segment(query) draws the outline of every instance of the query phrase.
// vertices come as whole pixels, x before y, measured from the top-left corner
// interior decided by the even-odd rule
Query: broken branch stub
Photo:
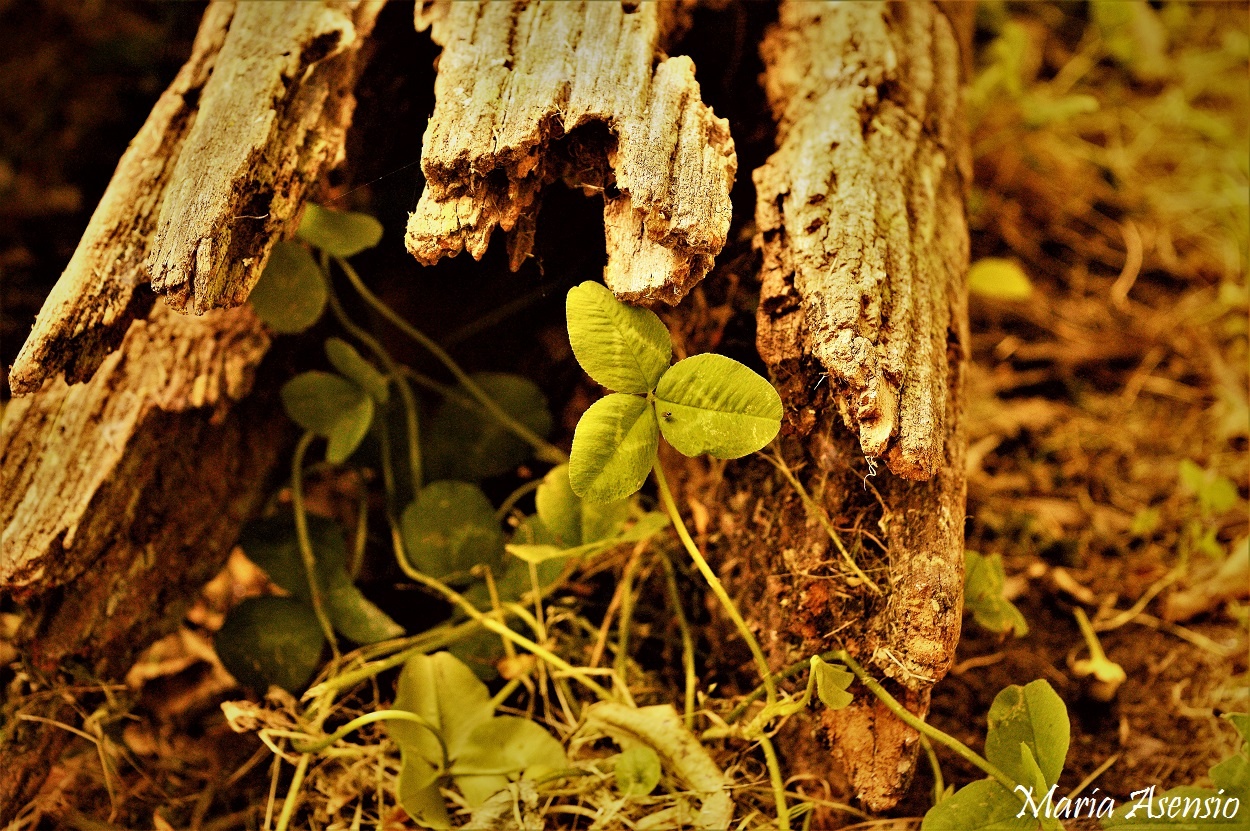
[[[708,271],[727,238],[731,213],[729,194],[738,161],[727,123],[704,105],[689,57],[660,58],[663,47],[681,23],[686,4],[595,2],[439,2],[417,6],[417,29],[431,28],[433,40],[443,46],[435,88],[437,105],[424,135],[422,165],[427,184],[407,227],[406,246],[425,265],[466,250],[480,260],[496,227],[510,232],[509,253],[514,271],[531,252],[534,222],[544,186],[562,177],[569,185],[603,193],[607,256],[605,283],[623,300],[676,304]],[[606,127],[606,137],[585,128]]]
[[[340,160],[354,105],[352,93],[360,63],[358,51],[380,8],[377,2],[309,3],[288,1],[263,3],[214,2],[206,11],[188,61],[162,96],[123,156],[71,260],[46,301],[10,373],[10,386],[16,396],[32,393],[61,371],[71,384],[87,380],[122,341],[132,321],[145,317],[155,300],[148,283],[178,310],[200,313],[214,307],[240,304],[259,277],[270,248],[298,211],[308,187]]]
[[[787,3],[763,45],[766,90],[778,124],[778,151],[756,172],[758,243],[764,255],[759,344],[762,355],[781,377],[793,376],[802,360],[813,357],[828,375],[843,417],[867,457],[883,457],[892,473],[912,479],[929,479],[942,464],[949,360],[965,351],[962,312],[968,241],[961,194],[968,163],[964,130],[957,117],[960,59],[958,42],[942,14],[926,3],[912,12],[876,3],[842,5]]]
[[[243,303],[260,274],[270,249],[302,205],[306,189],[342,158],[345,133],[352,117],[355,54],[370,31],[379,6],[376,2],[239,2],[211,76],[201,90],[195,120],[183,144],[167,186],[146,264],[153,288],[176,310],[198,314]]]

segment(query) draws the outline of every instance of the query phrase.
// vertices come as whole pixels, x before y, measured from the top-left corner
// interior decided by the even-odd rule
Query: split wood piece
[[[424,136],[422,166],[427,184],[407,227],[406,246],[425,265],[465,250],[480,260],[496,226],[510,232],[509,253],[514,271],[529,257],[542,188],[557,179],[603,195],[607,256],[605,282],[620,298],[634,302],[678,302],[707,273],[726,240],[731,214],[729,195],[738,163],[727,123],[704,105],[689,57],[664,58],[661,51],[680,25],[688,3],[556,2],[437,2],[418,3],[417,29],[431,28],[434,41],[443,46],[435,88],[437,105]]]
[[[380,4],[372,0],[311,3],[287,0],[263,3],[212,2],[205,13],[190,56],[125,153],[68,266],[45,303],[8,377],[15,395],[31,393],[61,371],[72,384],[89,379],[104,358],[120,344],[131,322],[146,315],[155,298],[148,284],[180,310],[197,313],[243,302],[260,274],[271,247],[296,216],[308,187],[340,160],[354,105],[352,91],[359,67],[359,47],[372,28]]]
[[[885,548],[876,580],[887,592],[878,597],[850,578],[826,530],[793,499],[775,520],[782,536],[750,554],[765,561],[751,565],[755,616],[778,663],[830,648],[832,635],[871,666],[918,715],[927,711],[929,689],[950,667],[961,626],[965,481],[961,394],[967,355],[966,275],[969,243],[962,202],[971,164],[960,102],[961,46],[970,31],[970,16],[958,8],[949,19],[934,3],[785,3],[763,43],[766,91],[778,122],[778,151],[756,172],[758,244],[763,255],[757,346],[778,380],[788,413],[789,458],[837,524],[847,521],[846,545],[858,557]],[[821,718],[854,790],[872,810],[884,810],[900,799],[915,763],[919,737],[861,691],[854,706]],[[891,472],[869,478],[882,456]]]
[[[969,163],[966,130],[959,117],[960,46],[946,18],[929,2],[908,10],[901,5],[794,3],[783,4],[780,21],[764,40],[765,86],[779,127],[778,151],[756,172],[758,241],[765,258],[760,345],[766,361],[780,368],[802,356],[814,356],[827,373],[846,423],[857,433],[865,456],[884,459],[893,473],[913,479],[930,479],[941,465],[949,349],[962,343],[955,302],[962,297],[968,244],[961,192]]]
[[[9,402],[0,423],[0,529],[0,592],[22,616],[15,645],[25,664],[27,683],[9,689],[0,754],[8,763],[0,773],[0,825],[6,826],[38,790],[71,735],[62,727],[20,718],[21,713],[76,724],[72,700],[55,692],[59,685],[86,686],[122,678],[144,646],[177,627],[197,589],[219,571],[240,528],[261,502],[287,438],[284,417],[268,395],[248,396],[270,339],[250,308],[214,311],[202,317],[183,317],[158,304],[147,319],[134,322],[119,349],[107,357],[89,383],[70,385],[60,378],[51,378],[39,392]]]

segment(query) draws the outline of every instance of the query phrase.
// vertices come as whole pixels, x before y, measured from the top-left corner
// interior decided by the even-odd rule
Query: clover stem
[[[399,539],[393,533],[398,564],[408,577],[442,597],[485,628],[521,647],[557,669],[569,675],[602,699],[610,701],[613,697],[611,693],[548,649],[516,632],[494,618],[483,613],[459,593],[449,587],[441,581],[424,574],[408,564]]]
[[[933,792],[933,802],[935,806],[943,799],[945,792],[945,784],[939,761],[928,737],[922,734],[920,740],[929,762],[934,779]]]
[[[333,733],[305,746],[293,743],[292,747],[297,752],[305,754],[314,754],[329,747],[356,730],[379,721],[403,721],[417,724],[435,737],[442,748],[443,759],[447,759],[447,750],[442,737],[438,730],[419,714],[404,710],[379,710],[359,716],[340,727]]]
[[[519,486],[507,497],[496,511],[495,516],[497,521],[501,522],[506,519],[508,515],[518,502],[528,494],[538,489],[543,483],[543,478],[536,478]]]
[[[408,438],[408,453],[414,490],[419,489],[423,479],[419,432],[418,410],[414,393],[403,376],[401,367],[372,335],[350,319],[333,289],[329,277],[328,263],[323,252],[322,266],[326,276],[328,302],[334,315],[344,329],[366,347],[382,364],[403,400]]]
[[[316,571],[316,560],[309,535],[303,496],[303,462],[308,448],[315,437],[312,432],[306,432],[299,441],[293,454],[291,486],[292,501],[298,544],[309,587],[310,600],[318,622],[329,645],[335,661],[341,658],[334,631],[325,608]]]
[[[766,690],[762,684],[742,699],[725,718],[726,723],[732,724],[738,721],[746,712],[752,703],[764,697]],[[810,668],[810,658],[803,658],[775,673],[772,677],[775,683],[791,678]],[[819,656],[827,662],[837,660],[838,653],[834,651],[824,653]]]
[[[334,259],[363,300],[402,332],[420,345],[441,362],[465,389],[496,421],[535,448],[537,459],[554,464],[561,464],[567,461],[566,455],[508,414],[463,370],[439,344],[416,328],[388,306],[365,286],[358,273],[344,258],[336,257]]]
[[[275,826],[275,831],[285,831],[289,825],[295,809],[299,792],[302,786],[311,758],[310,754],[305,753],[300,757],[283,803],[283,807]]]
[[[628,654],[634,603],[634,582],[640,570],[642,559],[640,550],[636,548],[622,576],[622,591],[619,615],[617,648],[614,663],[614,671],[623,685],[627,685],[629,664]]]
[[[790,831],[790,819],[783,777],[775,749],[767,733],[761,732],[758,739],[765,756],[771,785],[774,795],[779,831]]]
[[[692,729],[694,724],[694,714],[696,699],[697,677],[693,636],[682,605],[682,599],[676,579],[675,568],[667,555],[661,557],[661,562],[665,572],[666,586],[675,619],[679,629],[682,643],[682,657],[685,685],[684,708],[683,719],[687,729]]]
[[[382,673],[402,665],[415,655],[428,653],[451,645],[480,631],[482,627],[478,621],[468,620],[454,626],[440,627],[400,641],[407,644],[388,656],[334,676],[309,689],[305,694],[305,698],[315,697],[328,692],[337,692],[349,689]]]
[[[653,473],[664,505],[685,548],[727,614],[748,646],[756,662],[758,671],[765,687],[765,693],[769,704],[775,703],[777,696],[771,670],[759,644],[722,584],[694,542],[682,518],[674,499],[658,457],[653,466]]]
[[[973,751],[957,739],[933,727],[906,709],[856,662],[846,650],[839,650],[836,654],[836,659],[846,665],[856,675],[860,682],[898,718],[924,736],[946,747],[993,778],[1014,795],[1017,783],[986,759]]]

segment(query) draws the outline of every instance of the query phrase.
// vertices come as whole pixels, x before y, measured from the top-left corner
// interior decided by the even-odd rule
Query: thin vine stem
[[[346,723],[334,732],[307,745],[292,744],[293,749],[300,753],[315,754],[330,747],[351,733],[370,724],[380,721],[402,721],[417,724],[435,737],[441,748],[445,767],[448,756],[446,746],[438,729],[419,714],[404,710],[380,710],[362,715]]]
[[[283,807],[275,826],[275,831],[286,831],[289,825],[295,809],[300,791],[311,759],[311,754],[305,753],[300,757],[283,803]]]
[[[758,740],[765,756],[771,785],[773,791],[779,831],[790,831],[790,819],[785,787],[777,754],[769,736],[761,731]]]
[[[312,432],[305,432],[299,441],[293,455],[291,484],[292,500],[298,544],[309,587],[311,605],[336,662],[341,658],[334,631],[325,607],[316,571],[316,558],[311,543],[303,497],[303,462],[308,449],[315,437]]]
[[[533,446],[539,459],[552,464],[561,464],[567,461],[567,455],[555,447],[504,411],[451,357],[439,344],[416,328],[388,306],[368,289],[359,275],[345,258],[335,257],[335,261],[364,301],[402,332],[420,345],[436,358],[483,408],[503,426]]]
[[[393,535],[396,546],[396,559],[406,576],[442,597],[485,628],[509,640],[554,667],[572,677],[603,700],[613,700],[610,692],[546,648],[516,632],[496,619],[483,613],[459,593],[449,587],[441,581],[424,574],[408,563],[399,538]]]
[[[836,659],[846,665],[855,674],[859,681],[895,715],[903,722],[931,740],[946,747],[971,764],[977,767],[1002,785],[1010,792],[1014,793],[1017,783],[989,761],[972,750],[957,739],[935,728],[916,716],[904,707],[874,679],[852,658],[846,650],[839,650],[836,654]]]
[[[814,513],[825,531],[857,578],[864,582],[872,591],[879,595],[883,595],[883,590],[864,572],[846,548],[829,519],[823,507],[817,504],[781,457],[779,450],[776,458],[767,453],[760,454],[775,467],[799,495],[809,513]]]
[[[769,705],[777,701],[776,687],[772,679],[772,672],[759,644],[722,584],[696,545],[687,528],[677,506],[658,457],[653,466],[653,473],[664,505],[683,545],[724,609],[747,644],[756,662],[758,671],[765,686],[765,692]]]
[[[328,261],[323,251],[322,266],[326,276],[327,298],[332,312],[342,327],[362,344],[376,357],[386,370],[389,380],[393,382],[403,402],[408,443],[408,455],[414,490],[419,488],[423,480],[423,467],[420,446],[419,422],[418,409],[415,395],[405,379],[402,368],[373,336],[349,317],[333,289],[329,278]]]
[[[682,605],[682,599],[676,579],[675,567],[666,555],[661,557],[661,563],[664,569],[668,595],[679,630],[682,643],[682,660],[685,685],[683,719],[687,729],[693,729],[697,686],[697,675],[695,663],[695,648],[692,633]]]
[[[726,723],[732,724],[738,721],[747,711],[752,703],[764,697],[766,693],[766,688],[762,683],[741,700],[725,718]],[[795,662],[772,675],[774,683],[779,683],[800,674],[803,671],[810,668],[810,657]],[[826,662],[837,660],[839,653],[835,651],[829,651],[818,656]]]

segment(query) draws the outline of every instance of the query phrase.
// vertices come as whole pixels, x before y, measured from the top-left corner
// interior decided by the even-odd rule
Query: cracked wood
[[[727,124],[703,104],[693,65],[688,57],[662,57],[662,49],[683,22],[686,3],[552,2],[440,2],[418,4],[417,27],[431,27],[433,39],[443,47],[436,84],[436,107],[424,137],[422,163],[427,185],[407,225],[407,249],[425,265],[466,250],[480,260],[496,227],[509,232],[509,255],[514,271],[529,256],[543,187],[558,179],[603,195],[607,254],[605,282],[623,300],[676,304],[707,273],[726,240],[731,213],[729,195],[738,162]]]
[[[85,381],[121,342],[133,320],[145,317],[159,293],[178,310],[201,314],[212,308],[242,304],[258,278],[271,247],[296,217],[308,187],[340,160],[354,105],[352,92],[359,66],[358,51],[381,6],[371,0],[311,2],[284,1],[263,3],[212,2],[205,13],[189,60],[160,99],[121,160],[69,264],[44,305],[10,373],[10,386],[18,396],[38,390],[46,379],[61,373],[72,383]]]
[[[776,527],[766,547],[750,541],[761,529],[739,529],[755,563],[744,583],[772,658],[780,664],[842,643],[870,665],[913,712],[927,713],[930,688],[950,667],[961,626],[965,481],[961,391],[967,356],[966,275],[969,243],[962,201],[971,166],[960,101],[962,54],[972,29],[968,4],[784,2],[762,45],[766,91],[778,124],[778,150],[754,175],[757,188],[757,244],[763,256],[757,343],[787,402],[787,458],[839,527],[849,527],[848,545],[867,562],[876,550],[880,597],[845,575],[825,529],[792,497],[769,509]],[[822,714],[820,732],[835,752],[855,793],[873,810],[885,810],[901,798],[917,758],[919,736],[861,690],[851,708]],[[889,471],[877,471],[873,459],[883,459]]]
[[[960,311],[968,242],[962,214],[962,187],[967,165],[965,129],[957,117],[960,56],[956,38],[934,8],[924,3],[911,13],[896,5],[787,3],[763,45],[766,91],[778,122],[778,151],[756,172],[758,243],[764,255],[764,280],[759,318],[761,354],[781,375],[792,375],[797,361],[815,357],[837,392],[836,402],[866,456],[884,459],[893,473],[913,479],[930,479],[943,461],[949,354],[963,351]]]
[[[202,317],[184,317],[158,305],[148,318],[132,324],[120,348],[105,359],[90,382],[70,385],[60,378],[49,379],[39,392],[9,401],[0,424],[0,537],[0,593],[22,616],[15,644],[24,658],[26,691],[41,695],[13,695],[3,717],[14,728],[0,739],[0,756],[13,762],[0,776],[0,825],[8,823],[36,792],[71,735],[57,726],[16,718],[21,713],[74,723],[72,700],[45,692],[67,682],[59,673],[70,665],[104,681],[121,678],[145,645],[177,626],[198,589],[219,570],[244,521],[258,507],[286,441],[287,423],[269,395],[250,396],[259,363],[269,349],[269,336],[249,308],[214,311]]]

